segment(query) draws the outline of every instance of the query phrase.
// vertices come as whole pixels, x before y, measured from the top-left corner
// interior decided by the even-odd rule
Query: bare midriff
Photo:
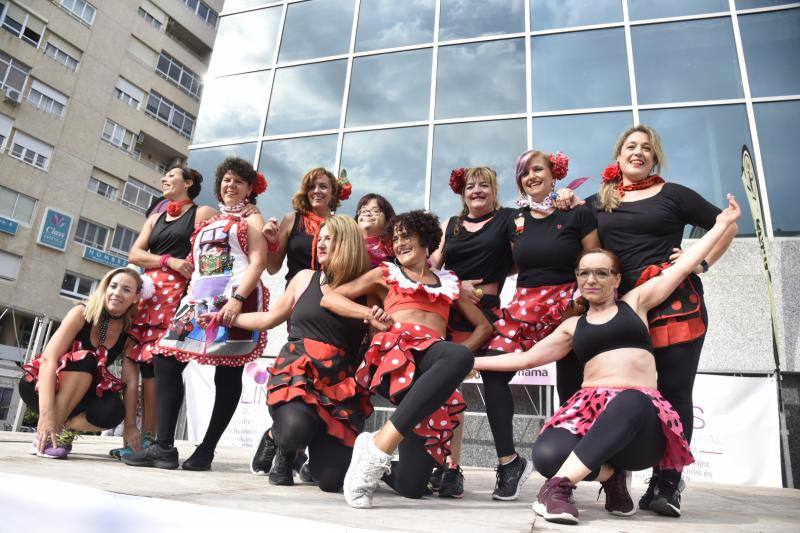
[[[657,388],[657,373],[653,354],[640,348],[619,348],[598,354],[585,364],[583,387],[634,387]]]
[[[435,313],[414,309],[402,309],[391,312],[392,319],[396,322],[418,324],[434,330],[443,337],[445,336],[447,324],[447,321]]]

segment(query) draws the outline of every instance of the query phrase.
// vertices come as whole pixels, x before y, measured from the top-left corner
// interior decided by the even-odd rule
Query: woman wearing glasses
[[[636,510],[627,488],[627,471],[647,469],[657,463],[663,468],[677,470],[693,462],[679,415],[657,389],[656,359],[648,326],[648,312],[668,300],[674,291],[703,259],[725,239],[741,213],[733,195],[728,195],[729,206],[717,216],[715,224],[704,237],[680,256],[672,266],[616,299],[616,291],[622,282],[621,263],[611,251],[598,249],[582,252],[575,275],[582,294],[579,304],[588,309],[579,317],[568,318],[550,335],[522,354],[507,354],[476,359],[475,370],[511,371],[538,366],[560,359],[573,350],[584,367],[584,384],[547,422],[534,445],[534,460],[537,470],[547,478],[533,506],[536,513],[550,521],[575,524],[578,520],[578,510],[572,502],[572,492],[578,482],[586,479],[600,481],[606,493],[605,509],[614,515],[631,516]]]
[[[393,252],[383,233],[389,221],[394,218],[395,212],[390,202],[380,194],[370,193],[365,195],[358,201],[356,211],[356,220],[362,232],[371,267],[375,267],[385,261],[394,259]]]

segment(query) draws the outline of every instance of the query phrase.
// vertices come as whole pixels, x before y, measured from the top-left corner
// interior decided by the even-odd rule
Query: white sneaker
[[[391,470],[391,455],[384,453],[375,446],[373,433],[364,432],[359,435],[355,442],[351,462],[344,480],[343,490],[346,501],[350,507],[366,509],[372,507],[373,494],[382,476]]]

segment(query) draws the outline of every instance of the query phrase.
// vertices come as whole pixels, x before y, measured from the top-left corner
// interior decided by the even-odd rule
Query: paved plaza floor
[[[46,460],[27,454],[33,434],[0,432],[0,532],[33,531],[105,531],[123,533],[130,531],[212,531],[232,533],[258,527],[258,531],[316,532],[339,531],[399,531],[469,533],[473,532],[584,531],[676,532],[681,531],[800,531],[800,490],[746,487],[691,483],[685,493],[682,517],[675,520],[640,511],[631,518],[612,517],[603,510],[603,496],[596,502],[599,483],[583,483],[575,493],[581,522],[578,526],[554,525],[534,515],[530,506],[543,479],[534,473],[516,502],[497,502],[490,499],[495,480],[494,470],[465,467],[466,493],[462,500],[448,500],[432,497],[414,500],[401,498],[383,485],[377,490],[373,510],[349,509],[341,494],[325,494],[312,485],[277,487],[269,485],[266,478],[249,474],[250,449],[219,448],[211,472],[170,471],[127,467],[107,455],[109,449],[120,445],[121,438],[80,437],[67,461]],[[181,458],[187,458],[193,448],[189,443],[179,442]],[[634,482],[634,500],[645,490],[643,484]]]

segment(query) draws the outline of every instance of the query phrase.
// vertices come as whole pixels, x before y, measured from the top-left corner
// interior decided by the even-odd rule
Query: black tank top
[[[288,271],[285,279],[288,283],[296,274],[302,270],[311,268],[311,250],[313,243],[313,235],[307,234],[304,230],[302,220],[302,214],[299,212],[295,212],[295,220],[289,235],[287,246],[287,263]],[[315,263],[314,268],[318,268]]]
[[[121,331],[118,340],[112,347],[107,349],[107,357],[106,366],[110,367],[115,360],[121,355],[129,338],[127,332]],[[86,322],[76,338],[76,339],[80,341],[84,350],[85,349],[95,351],[96,349],[92,342],[91,335],[93,324]]]
[[[506,234],[508,222],[514,210],[507,208],[500,208],[489,221],[477,231],[471,233],[462,227],[457,235],[455,229],[457,222],[457,217],[451,217],[448,222],[445,233],[445,241],[443,249],[444,267],[453,271],[461,280],[483,279],[483,284],[498,283],[501,290],[505,279],[512,267],[512,254],[510,242]]]
[[[163,211],[156,221],[153,227],[148,244],[150,252],[157,255],[168,254],[176,258],[185,259],[191,251],[191,236],[194,230],[197,206],[193,205],[180,217],[170,221],[166,220],[167,213]]]
[[[617,312],[608,322],[601,324],[593,324],[588,322],[586,313],[579,318],[573,337],[573,350],[579,360],[584,364],[600,353],[621,348],[641,348],[653,354],[653,350],[650,333],[646,325],[630,306],[622,300],[617,300]]]
[[[356,354],[367,329],[366,324],[360,319],[342,317],[321,307],[320,303],[323,296],[320,285],[321,272],[317,271],[313,275],[308,286],[296,303],[291,316],[289,338],[295,340],[306,338],[323,342],[344,349],[347,354]]]

